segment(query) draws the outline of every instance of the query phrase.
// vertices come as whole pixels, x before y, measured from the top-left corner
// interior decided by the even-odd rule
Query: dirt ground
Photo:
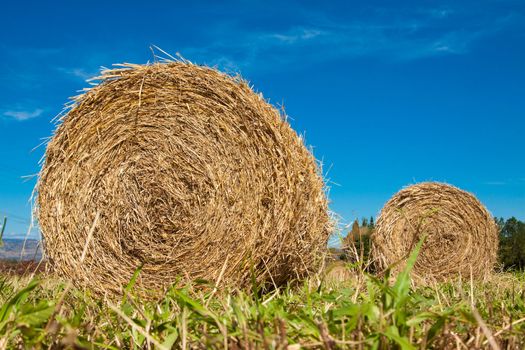
[[[40,263],[33,261],[27,261],[5,260],[0,260],[0,276],[4,275],[15,276],[13,275],[21,276],[25,274],[30,274],[34,272],[43,272],[45,268],[45,262]]]

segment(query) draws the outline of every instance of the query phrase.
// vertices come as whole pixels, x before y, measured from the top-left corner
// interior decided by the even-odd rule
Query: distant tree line
[[[499,251],[498,253],[500,262],[503,268],[507,270],[525,270],[525,223],[513,217],[505,221],[503,218],[496,219],[500,234]]]
[[[369,256],[371,243],[370,239],[370,235],[375,228],[374,218],[370,216],[370,219],[362,218],[360,226],[358,219],[355,219],[351,229],[343,240],[343,253],[341,256],[342,260],[351,261],[367,261]]]
[[[500,267],[506,270],[516,270],[525,271],[525,223],[513,217],[506,220],[502,218],[495,218],[499,231],[499,245],[498,256]],[[374,217],[368,219],[363,217],[360,224],[358,218],[354,221],[351,229],[343,240],[343,249],[344,253],[341,257],[345,260],[352,261],[359,260],[364,261],[368,260],[371,244],[370,239],[370,235],[375,228]]]

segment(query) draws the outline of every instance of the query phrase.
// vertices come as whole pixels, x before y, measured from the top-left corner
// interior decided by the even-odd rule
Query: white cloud
[[[84,80],[86,80],[94,77],[98,75],[98,71],[96,72],[89,71],[83,68],[72,68],[58,67],[57,70],[70,76]]]
[[[31,119],[38,117],[43,113],[42,109],[36,108],[38,109],[30,110],[8,110],[3,113],[3,116],[19,121],[23,121]]]
[[[455,12],[450,8],[431,8],[429,9],[422,9],[418,11],[422,13],[423,14],[427,14],[431,16],[432,17],[439,19],[443,19],[451,16]]]
[[[278,40],[276,41],[288,44],[292,44],[312,39],[317,37],[323,34],[323,31],[313,28],[308,28],[300,27],[298,28],[293,28],[285,33],[278,33],[270,34],[269,37],[273,38]],[[262,36],[263,38],[266,36]]]
[[[429,8],[375,9],[367,16],[347,16],[304,9],[295,13],[294,24],[278,29],[265,29],[252,30],[248,26],[240,27],[236,22],[218,26],[212,31],[219,34],[211,42],[199,47],[188,47],[181,50],[184,55],[196,61],[208,64],[217,64],[223,68],[256,69],[325,61],[344,58],[375,57],[392,61],[408,61],[437,56],[463,55],[469,52],[473,46],[483,39],[494,35],[519,23],[520,15],[501,13],[483,17],[476,16],[460,7],[456,8],[448,7]],[[224,40],[229,37],[235,40]]]
[[[219,57],[207,63],[211,66],[215,66],[220,67],[220,69],[228,73],[234,74],[240,71],[241,69],[235,61],[230,58],[226,56],[219,56]]]

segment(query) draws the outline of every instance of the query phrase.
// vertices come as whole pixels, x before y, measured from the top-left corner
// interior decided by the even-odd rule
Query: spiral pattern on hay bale
[[[417,279],[442,281],[455,278],[460,275],[467,279],[472,275],[475,278],[481,278],[491,273],[497,258],[498,242],[498,231],[494,219],[483,205],[471,194],[448,184],[427,182],[414,185],[401,190],[386,203],[379,216],[375,231],[372,235],[372,256],[377,267],[382,271],[392,266],[394,271],[398,271],[404,267],[403,263],[419,241],[425,236],[425,241],[414,266],[413,275]]]
[[[263,284],[279,285],[296,278],[301,278],[318,268],[328,240],[330,225],[323,181],[315,159],[280,113],[238,77],[232,77],[212,69],[183,62],[171,62],[146,65],[129,65],[103,72],[100,84],[75,99],[72,107],[64,116],[48,146],[38,185],[37,212],[47,256],[56,272],[96,291],[118,291],[120,286],[128,282],[138,267],[143,266],[138,281],[139,288],[157,290],[170,286],[178,277],[186,280],[205,279],[211,282],[240,287],[250,284],[252,278]]]

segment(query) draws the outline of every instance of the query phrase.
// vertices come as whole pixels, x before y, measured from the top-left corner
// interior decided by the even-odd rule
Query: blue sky
[[[323,161],[330,187],[331,209],[346,223],[357,217],[376,215],[386,200],[404,185],[426,180],[446,181],[476,194],[495,216],[525,218],[525,1],[365,1],[304,1],[172,2],[89,2],[23,1],[4,3],[0,19],[0,214],[10,216],[6,236],[24,236],[29,224],[31,208],[28,201],[36,178],[23,176],[37,174],[44,147],[34,150],[53,130],[52,118],[59,113],[69,97],[88,85],[84,80],[97,74],[100,67],[122,62],[145,63],[152,60],[151,44],[173,54],[179,53],[192,62],[216,66],[225,71],[241,74],[273,103],[284,106],[294,128],[305,135],[317,158]]]

